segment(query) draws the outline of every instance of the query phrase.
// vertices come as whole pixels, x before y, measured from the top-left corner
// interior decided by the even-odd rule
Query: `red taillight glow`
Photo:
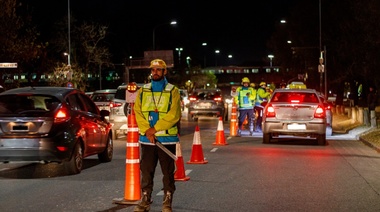
[[[69,111],[65,108],[63,107],[59,109],[55,115],[55,117],[54,122],[57,123],[63,122],[67,121],[70,117]]]
[[[195,97],[191,96],[190,98],[189,96],[189,101],[196,101],[198,99]]]
[[[323,107],[319,106],[318,107],[315,112],[314,117],[317,118],[325,118],[325,109],[324,111]]]
[[[272,105],[268,105],[268,107],[266,109],[266,116],[269,117],[275,117],[276,114],[273,106]]]
[[[221,102],[222,101],[222,97],[214,97],[214,101],[219,102]]]
[[[113,108],[122,106],[122,103],[116,102],[110,102],[109,104],[110,108]]]
[[[57,149],[62,152],[69,150],[68,149],[68,147],[62,146],[57,146]]]
[[[292,102],[290,103],[296,104],[300,103],[300,100],[296,99],[293,99],[289,101]]]

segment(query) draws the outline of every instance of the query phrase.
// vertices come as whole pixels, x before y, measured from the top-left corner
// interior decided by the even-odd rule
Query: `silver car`
[[[222,91],[217,88],[213,89],[195,89],[189,97],[188,118],[189,121],[198,121],[198,118],[203,116],[214,117],[222,117],[224,121],[226,117],[226,109],[225,103],[223,99]]]
[[[119,135],[126,135],[128,130],[128,122],[127,124],[128,119],[127,117],[131,112],[132,109],[130,104],[126,101],[126,97],[127,89],[128,85],[124,84],[117,87],[116,91],[115,96],[113,100],[110,104],[110,116],[109,118],[113,125],[112,129],[113,133],[113,138],[114,140],[118,139]],[[137,83],[137,88],[143,87],[143,83]]]
[[[113,100],[115,96],[116,90],[117,89],[106,89],[102,90],[97,90],[92,93],[90,97],[95,103],[98,106],[99,110],[106,110],[110,111],[110,104]]]
[[[265,106],[262,123],[263,131],[263,143],[269,143],[273,140],[291,136],[311,139],[316,140],[318,145],[326,145],[326,128],[327,124],[326,117],[326,108],[323,101],[320,97],[315,89],[276,89],[271,98]]]

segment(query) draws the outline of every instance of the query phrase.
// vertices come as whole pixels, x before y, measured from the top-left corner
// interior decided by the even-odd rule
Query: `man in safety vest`
[[[167,212],[172,212],[172,200],[175,189],[176,190],[174,177],[175,169],[175,161],[166,153],[156,145],[156,142],[161,142],[171,153],[176,154],[176,145],[179,141],[177,124],[181,116],[180,93],[178,88],[168,82],[165,76],[167,74],[166,63],[160,59],[151,60],[150,66],[151,70],[151,83],[146,84],[138,90],[135,102],[134,109],[139,130],[140,135],[139,140],[141,148],[141,154],[140,167],[142,179],[141,182],[141,187],[143,195],[140,203],[134,209],[134,211],[149,211],[152,201],[151,196],[153,189],[153,179],[158,160],[159,161],[163,177],[162,181],[164,193],[162,211]]]
[[[254,88],[250,87],[250,80],[246,77],[245,76],[242,80],[242,86],[239,86],[236,90],[237,95],[235,97],[235,102],[237,106],[239,111],[238,124],[238,133],[237,131],[238,136],[241,136],[241,129],[246,118],[247,118],[249,127],[250,135],[254,135],[253,134],[254,106],[255,99],[256,95],[256,91]]]
[[[257,89],[257,93],[255,105],[255,111],[256,111],[258,116],[256,122],[256,131],[261,132],[262,132],[262,119],[264,106],[262,104],[263,102],[267,102],[268,101],[270,97],[272,92],[270,92],[269,88],[268,90],[265,82],[262,82],[258,85],[261,86]]]

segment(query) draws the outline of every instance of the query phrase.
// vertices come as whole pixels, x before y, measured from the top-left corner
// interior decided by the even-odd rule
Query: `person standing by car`
[[[239,86],[236,90],[237,95],[235,97],[235,102],[237,106],[239,111],[238,124],[238,130],[237,135],[241,137],[241,130],[244,122],[246,118],[248,119],[248,123],[250,134],[251,135],[253,135],[253,130],[254,110],[253,111],[256,94],[256,90],[252,87],[250,85],[250,80],[246,77],[245,76],[242,80],[242,86]]]
[[[256,99],[255,106],[254,108],[258,116],[256,122],[256,131],[261,132],[262,132],[262,119],[264,106],[262,104],[263,102],[267,102],[269,99],[271,95],[271,93],[269,89],[268,90],[265,82],[262,82],[258,85],[260,86],[257,90],[257,94]]]
[[[159,161],[163,177],[162,181],[164,193],[162,212],[172,212],[172,201],[173,195],[176,189],[174,176],[175,168],[175,161],[166,153],[156,145],[156,142],[160,142],[171,152],[175,155],[176,145],[179,141],[177,124],[180,120],[181,115],[180,98],[180,93],[177,87],[169,83],[166,78],[167,70],[166,63],[160,59],[151,60],[150,66],[151,70],[151,82],[146,84],[138,90],[137,96],[135,102],[134,109],[139,130],[139,142],[141,145],[141,157],[140,168],[142,176],[141,187],[143,195],[141,201],[134,209],[134,211],[149,211],[152,200],[151,196],[153,189],[153,179],[158,160]]]

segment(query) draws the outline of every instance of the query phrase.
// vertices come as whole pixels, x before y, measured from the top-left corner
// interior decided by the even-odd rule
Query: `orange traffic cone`
[[[118,204],[137,204],[141,198],[140,177],[140,172],[139,155],[140,153],[138,140],[139,138],[138,128],[132,104],[132,111],[130,115],[128,115],[128,133],[126,147],[126,169],[124,194],[124,198],[116,199],[113,200],[113,203]]]
[[[186,181],[190,179],[191,178],[185,175],[184,163],[182,155],[180,143],[177,143],[176,146],[176,155],[178,159],[176,161],[176,166],[177,168],[174,175],[174,179],[180,181]]]
[[[215,145],[227,145],[225,138],[223,126],[223,121],[221,116],[219,119],[217,131],[216,137],[216,141],[212,144]]]
[[[190,160],[186,163],[191,164],[205,164],[209,162],[205,160],[204,159],[203,152],[201,143],[199,126],[197,124],[196,126],[193,141],[192,152]]]
[[[237,109],[236,104],[234,101],[232,104],[231,114],[230,131],[230,136],[237,136],[237,126],[238,128],[237,121]]]

